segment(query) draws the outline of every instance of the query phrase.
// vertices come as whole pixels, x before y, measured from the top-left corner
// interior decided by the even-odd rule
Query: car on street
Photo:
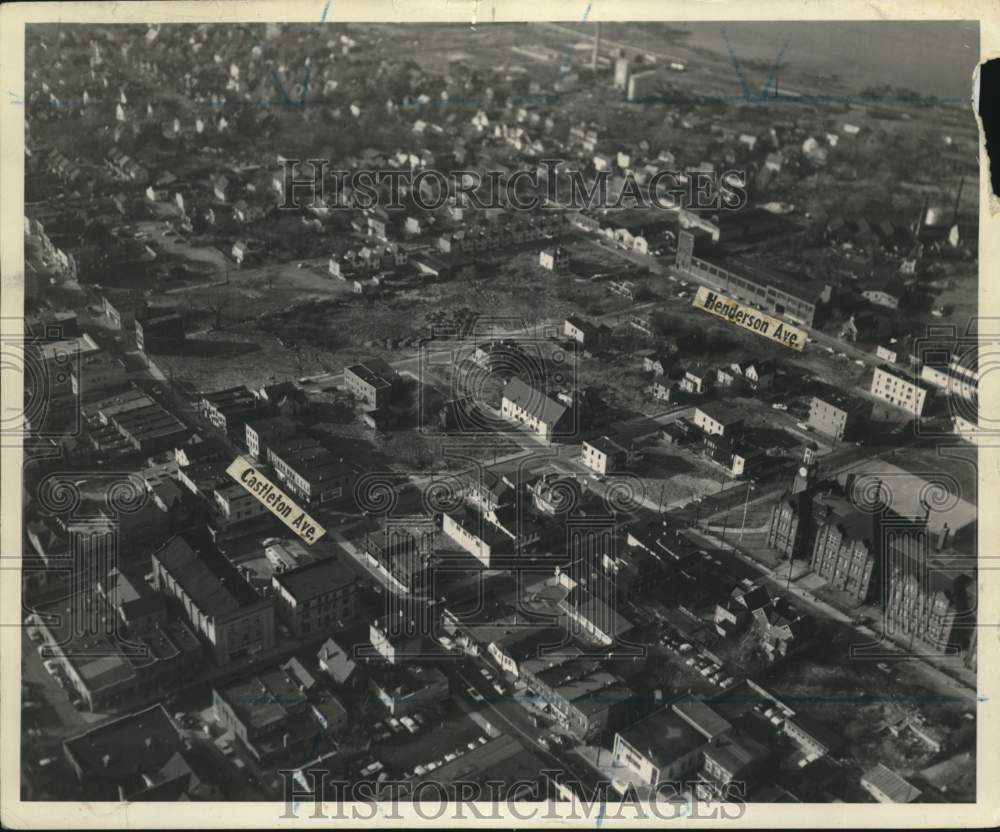
[[[470,697],[475,703],[481,703],[485,700],[481,693],[473,687],[467,687],[467,692]]]
[[[404,716],[399,719],[401,723],[409,733],[414,734],[418,733],[419,729],[414,720],[408,716]]]

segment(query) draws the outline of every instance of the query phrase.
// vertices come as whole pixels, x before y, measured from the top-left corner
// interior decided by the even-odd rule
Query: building
[[[337,684],[345,684],[351,680],[357,667],[352,656],[345,651],[334,639],[328,638],[317,652],[317,662],[321,670],[325,672]]]
[[[177,679],[196,670],[203,661],[203,650],[195,634],[181,621],[168,621],[165,599],[154,592],[137,576],[127,576],[114,567],[107,577],[101,577],[89,591],[80,593],[74,600],[67,598],[38,608],[37,621],[46,649],[68,682],[66,692],[77,707],[97,711],[119,709],[172,688]],[[92,526],[87,531],[91,536],[96,532]]]
[[[308,637],[319,631],[341,627],[354,618],[357,587],[357,578],[351,570],[334,558],[326,558],[294,569],[278,571],[272,577],[276,613],[278,620],[286,625],[293,634],[299,637]]]
[[[79,799],[91,801],[173,801],[197,795],[201,784],[185,756],[186,742],[161,703],[147,709],[106,722],[62,742],[63,752],[67,762],[78,778],[80,788]]]
[[[398,378],[396,371],[386,362],[380,359],[371,359],[344,369],[345,386],[350,393],[373,409],[378,409],[389,403]]]
[[[281,760],[291,760],[306,753],[318,751],[317,745],[321,744],[323,727],[313,715],[309,698],[303,691],[301,683],[287,669],[281,668],[213,689],[213,709],[218,723],[240,741],[241,745],[250,753],[258,764],[265,765]]]
[[[743,417],[731,408],[719,402],[711,402],[695,408],[694,424],[707,435],[713,435],[731,437],[739,433],[743,426]]]
[[[715,376],[715,371],[709,368],[696,365],[692,365],[684,370],[683,375],[678,384],[678,388],[684,392],[693,395],[702,395],[708,392]]]
[[[515,509],[493,515],[493,521],[478,512],[460,509],[442,514],[442,531],[452,540],[479,560],[488,568],[495,568],[505,559],[510,559],[520,555],[541,539],[541,528],[529,517],[519,517]]]
[[[658,70],[648,70],[648,71],[631,74],[628,79],[627,88],[627,100],[631,102],[634,101],[639,101],[652,95],[657,89],[661,81],[661,77]]]
[[[593,349],[602,345],[606,342],[611,332],[610,328],[603,324],[596,325],[577,316],[570,316],[564,320],[563,335],[575,341],[587,349]]]
[[[100,350],[81,356],[80,361],[71,370],[71,382],[73,394],[82,398],[91,398],[96,395],[102,395],[114,389],[125,387],[128,382],[125,366],[121,360]]]
[[[370,667],[369,672],[370,682],[373,692],[392,717],[404,716],[421,708],[431,707],[445,700],[449,696],[449,679],[443,672],[435,667],[417,665],[397,666],[393,664],[381,664]]]
[[[664,782],[680,783],[694,779],[700,767],[703,750],[709,742],[728,733],[732,728],[731,724],[710,707],[696,700],[686,698],[663,707],[616,734],[612,753],[616,763],[628,769],[632,776],[630,782],[652,787]]]
[[[838,441],[854,433],[856,429],[863,427],[871,411],[871,404],[858,397],[832,390],[822,396],[812,396],[807,424],[817,432]]]
[[[355,473],[342,459],[313,439],[292,439],[267,448],[268,463],[275,469],[278,480],[294,495],[310,503],[325,503],[343,498],[349,494]]]
[[[923,412],[930,389],[926,383],[910,376],[902,370],[886,365],[875,368],[870,388],[871,394],[877,398],[916,417],[920,416]]]
[[[570,259],[569,251],[560,246],[554,246],[542,250],[539,255],[539,263],[542,268],[551,271],[557,271],[561,272],[569,269]]]
[[[242,385],[203,394],[199,404],[199,409],[203,416],[216,428],[232,435],[243,435],[245,422],[259,412],[259,401],[246,386]]]
[[[968,555],[956,556],[954,549],[941,549],[940,541],[949,535],[946,531],[937,536],[939,543],[933,548],[930,534],[918,532],[895,534],[888,542],[884,565],[888,589],[883,605],[886,634],[915,648],[920,647],[938,654],[957,653],[966,648],[976,624],[976,595],[975,574]]]
[[[847,594],[858,601],[868,601],[877,591],[881,540],[882,536],[880,532],[881,512],[867,513],[858,509],[846,499],[831,495],[821,495],[812,500],[815,520],[815,536],[810,563],[814,572],[827,580],[830,586]]]
[[[221,480],[214,488],[212,496],[216,507],[220,515],[221,525],[225,528],[241,524],[263,515],[270,515],[268,508],[262,503],[241,484],[231,479]]]
[[[691,231],[683,229],[679,232],[675,265],[678,270],[700,284],[723,293],[727,296],[807,327],[812,327],[818,308],[830,301],[832,294],[831,286],[816,281],[762,273],[748,266],[743,267],[744,275],[695,256],[696,237]]]
[[[156,311],[150,310],[145,314],[135,316],[134,327],[136,346],[142,352],[146,353],[186,338],[186,322],[183,316],[173,311]]]
[[[504,418],[519,422],[544,439],[550,441],[559,436],[566,436],[572,427],[572,415],[571,408],[550,398],[545,394],[533,388],[519,378],[514,377],[503,388],[501,404],[501,413]]]
[[[259,596],[237,568],[203,535],[177,535],[152,555],[153,586],[177,601],[194,629],[208,645],[217,664],[224,665],[241,658],[267,651],[275,645],[273,600]]]
[[[860,781],[861,787],[880,803],[911,803],[917,801],[922,792],[883,764],[879,763],[873,768],[863,774]]]
[[[634,694],[619,676],[604,669],[596,659],[575,655],[574,650],[561,647],[548,656],[530,658],[521,663],[521,677],[536,694],[544,710],[555,718],[561,726],[580,740],[586,742],[598,741],[609,729],[613,730],[623,723],[629,712]]]
[[[245,441],[247,449],[253,458],[266,460],[268,456],[268,447],[292,438],[301,431],[303,425],[293,420],[281,415],[273,417],[250,421],[245,423]]]
[[[638,455],[628,447],[607,436],[603,435],[595,439],[583,441],[581,449],[581,462],[587,467],[598,474],[603,476],[613,472],[626,470]]]

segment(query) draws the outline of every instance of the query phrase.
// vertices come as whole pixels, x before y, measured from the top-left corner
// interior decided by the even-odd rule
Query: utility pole
[[[754,487],[753,481],[749,480],[747,484],[747,489],[743,515],[742,519],[739,539],[742,541],[744,536],[745,525],[747,517],[750,498],[750,494]]]

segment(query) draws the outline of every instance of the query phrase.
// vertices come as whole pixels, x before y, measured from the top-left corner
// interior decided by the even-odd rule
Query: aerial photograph
[[[346,23],[326,19],[309,22],[28,23],[24,67],[24,434],[21,510],[20,735],[4,743],[18,756],[22,802],[269,802],[273,823],[304,802],[586,803],[669,806],[774,804],[977,803],[978,361],[980,138],[969,95],[981,40],[977,21],[670,22]]]

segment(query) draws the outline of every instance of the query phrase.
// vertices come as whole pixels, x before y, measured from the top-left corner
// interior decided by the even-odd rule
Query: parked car
[[[771,405],[772,409],[779,411],[787,411],[788,407],[785,403],[776,402]]]
[[[475,688],[471,686],[467,688],[467,692],[470,697],[473,701],[477,703],[481,703],[484,701],[484,697]]]
[[[412,734],[418,733],[419,729],[414,720],[408,716],[403,716],[399,720],[405,728]]]

